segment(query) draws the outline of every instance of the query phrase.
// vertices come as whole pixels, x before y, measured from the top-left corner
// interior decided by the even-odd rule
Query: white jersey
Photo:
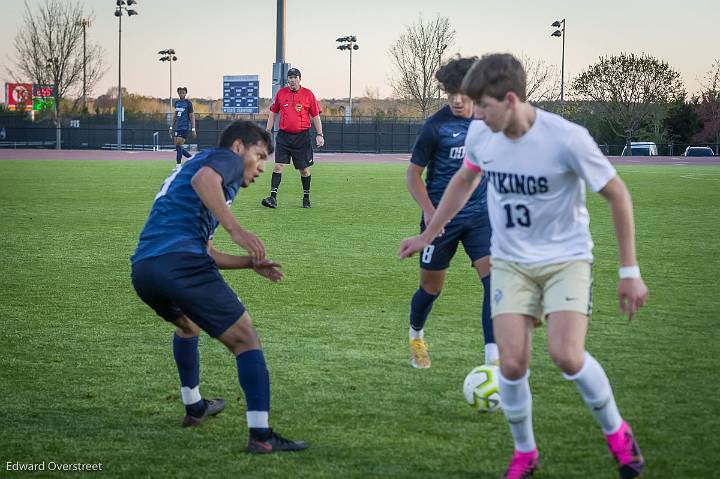
[[[601,190],[617,173],[586,129],[551,113],[536,108],[537,117],[530,129],[518,139],[510,139],[502,132],[494,133],[481,121],[472,121],[467,134],[465,166],[474,171],[482,171],[488,178],[488,208],[492,229],[491,256],[504,260],[533,265],[553,264],[573,260],[592,260],[592,241],[589,229],[589,217],[585,202],[585,183],[594,192]]]

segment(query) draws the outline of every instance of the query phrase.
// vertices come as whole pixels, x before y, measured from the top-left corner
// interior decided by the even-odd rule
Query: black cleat
[[[309,197],[303,197],[302,206],[304,208],[311,208],[311,205]]]
[[[262,205],[269,208],[277,208],[277,202],[275,198],[271,196],[268,197],[263,199],[261,202]]]
[[[197,427],[209,417],[215,416],[224,410],[225,402],[223,398],[214,398],[216,399],[205,400],[206,407],[202,416],[198,417],[186,414],[182,421],[182,427]]]
[[[266,439],[255,438],[251,435],[249,438],[245,451],[250,454],[268,454],[278,452],[285,452],[300,451],[306,449],[308,446],[306,442],[302,441],[294,441],[287,439],[272,431],[271,429]]]

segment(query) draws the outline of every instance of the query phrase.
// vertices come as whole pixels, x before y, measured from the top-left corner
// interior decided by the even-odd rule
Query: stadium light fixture
[[[561,116],[564,116],[564,61],[565,39],[565,19],[557,20],[552,23],[550,27],[558,28],[550,35],[553,37],[562,37],[562,49],[561,72],[561,81],[560,104],[560,112]]]
[[[335,41],[342,44],[337,47],[338,50],[344,51],[346,50],[350,52],[349,69],[349,98],[348,109],[346,115],[349,120],[352,116],[352,54],[353,50],[358,50],[360,46],[356,43],[358,38],[354,35],[348,35],[346,36],[337,38]]]
[[[175,56],[176,51],[173,49],[167,49],[157,52],[161,56],[158,61],[165,62],[169,62],[170,68],[170,88],[169,105],[170,119],[172,116],[173,105],[172,98],[173,100],[172,75],[172,63],[177,61],[177,56]]]
[[[122,99],[121,76],[121,36],[122,30],[121,26],[122,22],[122,16],[125,14],[130,17],[139,14],[135,9],[128,8],[133,5],[137,5],[137,0],[116,0],[116,6],[114,14],[118,19],[118,90],[117,94],[118,98],[117,109],[117,150],[121,150],[122,146]]]

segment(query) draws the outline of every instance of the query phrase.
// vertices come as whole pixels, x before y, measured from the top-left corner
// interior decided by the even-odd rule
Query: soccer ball
[[[474,368],[466,377],[464,381],[463,390],[465,398],[468,404],[475,409],[481,412],[492,412],[500,409],[499,379],[499,367],[496,365],[483,365]]]

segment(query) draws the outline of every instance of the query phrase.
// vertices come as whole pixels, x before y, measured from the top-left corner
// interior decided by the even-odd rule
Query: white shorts
[[[592,265],[590,261],[580,260],[548,265],[532,267],[491,257],[491,305],[493,317],[503,314],[518,314],[532,316],[536,321],[536,325],[540,325],[547,315],[554,312],[565,311],[577,312],[590,317],[592,309]]]

